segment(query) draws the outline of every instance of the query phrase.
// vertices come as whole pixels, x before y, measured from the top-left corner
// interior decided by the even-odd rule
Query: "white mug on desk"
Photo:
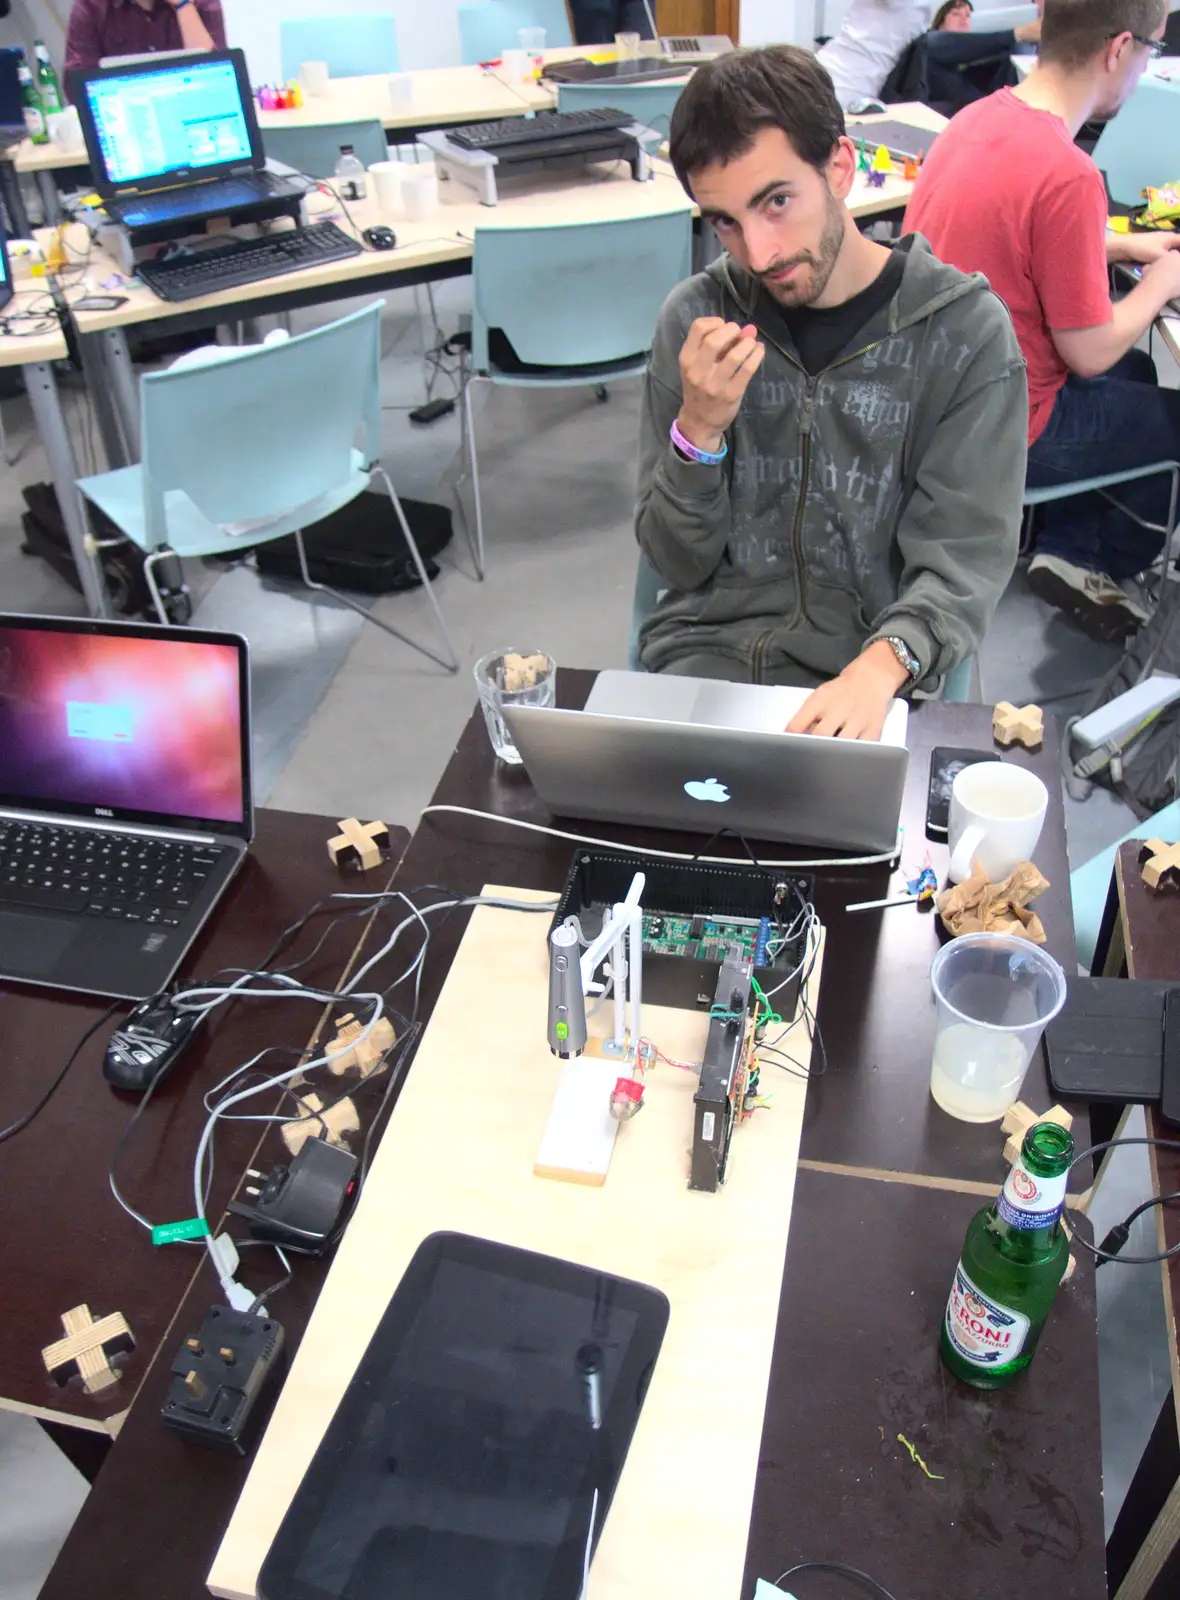
[[[993,882],[1003,880],[1019,862],[1031,859],[1042,830],[1049,798],[1047,787],[1035,774],[1011,762],[980,762],[962,769],[954,779],[951,795],[948,834],[951,857],[949,878],[957,884],[970,876],[975,859]]]
[[[321,61],[308,61],[301,64],[299,76],[304,93],[309,96],[322,97],[329,94],[330,74],[328,63]]]
[[[389,160],[372,164],[368,169],[370,176],[373,180],[376,201],[379,210],[399,214],[402,204],[401,182],[403,173],[406,169],[401,161]]]

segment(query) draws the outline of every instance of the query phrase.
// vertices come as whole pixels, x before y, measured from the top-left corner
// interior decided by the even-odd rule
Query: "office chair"
[[[1142,205],[1142,192],[1148,185],[1161,185],[1174,180],[1180,172],[1180,86],[1144,76],[1116,117],[1105,123],[1093,151],[1093,160],[1104,174],[1112,201],[1125,208]]]
[[[277,344],[242,348],[211,364],[146,374],[140,384],[143,463],[77,481],[84,498],[105,512],[128,540],[145,552],[144,574],[160,621],[169,621],[154,569],[161,560],[226,553],[293,534],[305,585],[333,597],[449,670],[458,671],[459,659],[418,548],[393,485],[380,462],[381,413],[379,388],[380,300],[343,319]],[[373,477],[382,482],[446,646],[446,658],[406,636],[350,598],[310,578],[302,530],[345,506],[370,487]]]
[[[672,112],[686,83],[673,81],[647,84],[559,84],[557,110],[568,112],[604,107],[629,112],[637,122],[651,129],[657,137],[654,142],[658,145],[669,137]]]
[[[265,155],[314,178],[332,179],[343,145],[352,145],[357,156],[366,167],[391,159],[383,125],[374,119],[344,123],[331,123],[314,126],[298,125],[264,127],[262,133]]]
[[[281,61],[284,81],[297,77],[302,64],[307,61],[327,62],[330,77],[339,78],[395,72],[399,71],[399,55],[395,18],[386,12],[364,12],[314,18],[292,18],[280,22]]]
[[[473,309],[471,353],[464,370],[462,424],[474,505],[475,533],[472,550],[479,576],[484,572],[484,535],[472,399],[475,383],[540,388],[595,386],[643,375],[660,309],[670,290],[691,273],[691,208],[688,203],[654,216],[605,221],[475,228],[473,258]],[[493,329],[505,336],[518,361],[510,367],[494,360],[490,348]]]

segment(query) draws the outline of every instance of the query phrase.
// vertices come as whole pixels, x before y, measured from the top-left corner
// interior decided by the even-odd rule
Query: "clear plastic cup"
[[[1019,937],[978,932],[950,940],[935,956],[930,973],[937,1014],[931,1078],[931,1095],[944,1112],[973,1124],[998,1120],[1018,1098],[1028,1065],[1045,1028],[1062,1007],[1066,994],[1066,976],[1056,961],[1041,948]]]
[[[496,756],[507,763],[520,764],[521,758],[503,721],[502,710],[503,705],[527,705],[551,707],[555,704],[555,682],[556,664],[551,656],[541,651],[504,648],[485,655],[474,666],[474,675],[489,736]],[[527,664],[523,675],[515,665],[520,660]],[[519,679],[520,687],[512,686]],[[526,682],[532,676],[536,681]]]
[[[617,32],[615,36],[616,54],[618,60],[633,60],[639,57],[640,36],[639,32]]]

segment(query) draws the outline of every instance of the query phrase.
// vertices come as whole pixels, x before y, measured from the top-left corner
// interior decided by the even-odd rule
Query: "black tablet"
[[[577,1600],[632,1436],[667,1324],[669,1303],[658,1290],[555,1259],[458,1234],[436,1233],[422,1242],[385,1313],[267,1554],[259,1579],[259,1600],[531,1600]]]

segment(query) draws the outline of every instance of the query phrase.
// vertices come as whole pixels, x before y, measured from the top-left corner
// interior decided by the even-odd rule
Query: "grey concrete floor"
[[[338,606],[265,584],[248,567],[192,573],[200,624],[244,630],[253,646],[257,797],[277,806],[340,815],[380,816],[413,827],[475,702],[471,665],[489,647],[545,647],[564,665],[597,667],[625,665],[635,558],[631,521],[639,384],[618,385],[604,405],[589,391],[485,391],[477,422],[487,546],[487,580],[477,583],[461,531],[443,557],[437,591],[463,661],[455,677]],[[1156,1413],[1168,1377],[1158,1272],[1105,1267],[1099,1277],[1102,1408],[1108,1528]],[[36,1593],[86,1492],[82,1481],[28,1419],[0,1411],[0,1600],[27,1600]],[[1112,653],[1086,640],[1027,590],[1018,569],[979,659],[985,699],[1023,701],[1067,695],[1106,669]],[[402,494],[455,504],[459,431],[455,415],[424,429],[409,423],[406,410],[423,399],[422,328],[414,296],[390,295],[385,320],[383,460]],[[24,448],[18,463],[0,473],[0,604],[5,609],[68,614],[82,611],[78,595],[39,562],[19,553],[20,487],[46,476],[23,396],[1,406],[11,450]],[[1119,803],[1097,793],[1083,805],[1067,801],[1071,863],[1077,866],[1127,829],[1132,819]],[[1101,1227],[1124,1216],[1147,1192],[1146,1165],[1129,1152],[1116,1164],[1101,1197]],[[416,638],[427,639],[433,622],[421,593],[383,598],[379,614]],[[461,279],[436,289],[438,319],[449,331],[469,304],[469,284]],[[79,391],[67,386],[63,395],[82,464],[91,430]],[[1178,373],[1161,359],[1163,381],[1176,385]]]

